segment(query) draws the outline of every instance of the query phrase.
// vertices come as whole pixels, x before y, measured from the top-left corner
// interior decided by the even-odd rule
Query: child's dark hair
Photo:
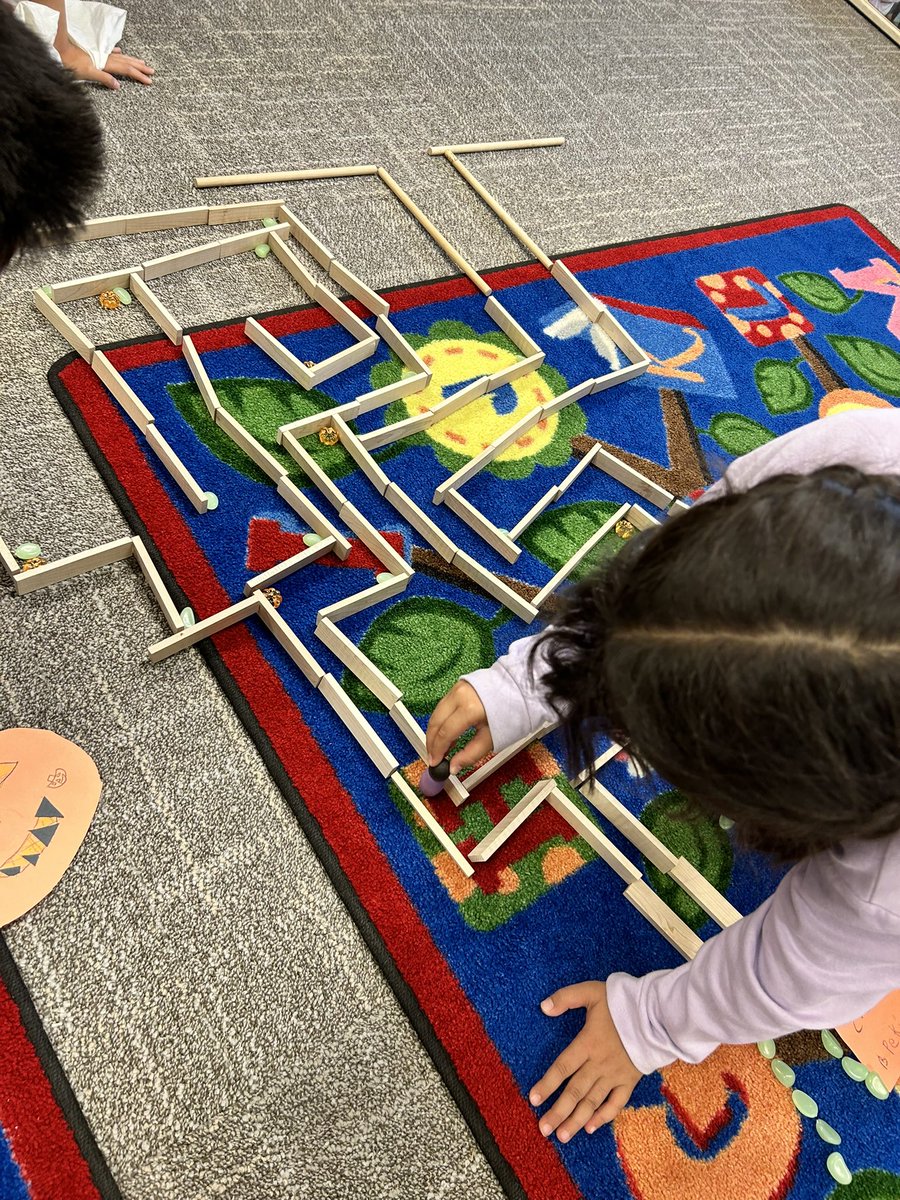
[[[700,810],[733,818],[744,842],[784,859],[799,859],[851,837],[876,837],[900,830],[900,478],[873,476],[840,465],[805,476],[784,475],[698,506],[628,541],[612,562],[573,588],[537,648],[550,667],[544,683],[565,724],[571,755],[580,767],[592,761],[597,734],[610,735],[675,786]]]
[[[103,162],[101,126],[85,91],[49,54],[46,46],[0,1],[0,270],[22,249],[64,236],[69,226],[81,223],[85,207],[99,180]]]

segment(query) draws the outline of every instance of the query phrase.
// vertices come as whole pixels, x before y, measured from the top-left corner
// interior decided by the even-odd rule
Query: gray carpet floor
[[[52,895],[7,932],[12,950],[93,1129],[127,1200],[498,1197],[494,1177],[234,714],[196,652],[150,668],[143,656],[165,627],[134,568],[121,564],[21,600],[0,589],[0,721],[51,728],[79,742],[98,760],[105,797],[78,860]],[[475,159],[485,181],[549,250],[563,251],[834,201],[855,205],[890,237],[900,241],[900,51],[841,0],[502,0],[494,5],[467,0],[246,0],[242,5],[134,0],[123,45],[158,67],[156,85],[93,96],[108,131],[109,169],[94,214],[192,205],[194,174],[347,162],[385,164],[478,267],[519,260],[521,250],[445,165],[422,154],[433,143],[564,133],[566,147]],[[31,287],[164,253],[194,240],[188,232],[79,245],[19,263],[0,283],[0,530],[11,544],[34,537],[55,557],[124,535],[126,526],[45,383],[46,368],[67,349],[30,306]],[[450,270],[433,244],[375,182],[363,179],[212,193],[209,199],[284,194],[353,269],[377,287],[428,278]],[[186,324],[300,302],[266,262],[234,270],[214,265],[171,282],[167,298]],[[85,302],[84,321],[98,341],[152,332],[134,309],[110,319]]]

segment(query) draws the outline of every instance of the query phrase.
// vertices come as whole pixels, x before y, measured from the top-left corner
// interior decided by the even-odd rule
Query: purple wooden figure
[[[449,758],[446,758],[437,764],[429,767],[423,773],[419,782],[419,790],[426,797],[435,797],[444,789],[444,785],[451,774]]]

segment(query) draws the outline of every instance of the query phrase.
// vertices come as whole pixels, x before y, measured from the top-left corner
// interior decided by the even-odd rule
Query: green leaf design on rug
[[[861,299],[863,292],[858,290],[853,296],[848,296],[835,280],[828,276],[808,271],[795,271],[782,274],[777,277],[782,284],[806,302],[823,311],[832,314],[841,314],[846,312]]]
[[[528,550],[554,572],[558,571],[620,506],[609,501],[583,501],[552,508],[535,520],[522,535],[521,541]],[[583,578],[600,562],[616,553],[623,543],[612,529],[597,545],[592,553],[578,565],[568,578],[574,583]]]
[[[797,365],[802,360],[798,358],[790,362],[773,358],[764,358],[757,361],[754,367],[754,376],[757,388],[766,407],[771,414],[777,415],[804,410],[812,405],[814,397],[811,384]]]
[[[272,379],[231,378],[213,381],[219,402],[237,420],[273,455],[291,477],[302,475],[298,466],[277,442],[277,431],[280,426],[332,407],[334,402],[323,393],[316,390],[307,391],[292,381]],[[263,471],[212,420],[196,385],[192,383],[167,384],[169,393],[179,412],[203,444],[219,459],[252,480],[267,484],[272,483]],[[323,447],[315,437],[307,448],[327,471],[336,477],[355,468],[342,447]],[[338,454],[329,456],[325,452],[335,450]]]
[[[900,1176],[880,1169],[870,1168],[855,1173],[851,1182],[846,1185],[838,1185],[829,1195],[827,1200],[900,1200]]]
[[[710,422],[709,429],[705,431],[727,452],[735,456],[741,456],[773,440],[776,435],[763,425],[739,413],[724,412],[715,415]]]
[[[826,340],[847,365],[861,378],[873,387],[889,395],[900,397],[900,353],[886,345],[861,336],[827,335]]]
[[[416,715],[428,715],[461,675],[489,665],[496,657],[492,631],[488,622],[460,605],[444,599],[429,597],[413,597],[400,601],[374,619],[360,642],[359,648],[403,693],[405,705]],[[342,681],[347,692],[360,709],[367,712],[381,712],[385,709],[368,689],[347,670]]]
[[[685,797],[675,789],[661,794],[647,805],[640,816],[641,822],[673,853],[686,859],[723,895],[732,881],[733,853],[729,838],[717,823],[705,817],[679,819],[676,815],[686,804]],[[708,916],[674,881],[645,859],[648,879],[656,892],[695,931],[709,920]]]

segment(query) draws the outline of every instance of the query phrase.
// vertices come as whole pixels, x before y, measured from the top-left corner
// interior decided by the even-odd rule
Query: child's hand
[[[620,1039],[608,1009],[605,984],[601,982],[583,982],[557,991],[540,1005],[547,1016],[558,1016],[574,1008],[585,1007],[586,1013],[584,1028],[556,1060],[531,1091],[529,1098],[532,1105],[538,1106],[568,1079],[568,1083],[550,1110],[539,1121],[541,1134],[548,1136],[555,1131],[560,1142],[566,1142],[584,1126],[589,1134],[614,1119],[626,1104],[641,1074],[633,1065]]]
[[[96,69],[89,55],[79,47],[67,39],[60,51],[60,56],[64,64],[78,79],[100,84],[114,90],[121,86],[115,76],[129,78],[146,85],[151,84],[155,70],[140,59],[124,55],[119,47],[115,48],[109,56],[103,70]]]
[[[454,774],[466,766],[473,765],[492,751],[493,744],[487,721],[486,712],[476,691],[468,682],[460,680],[440,701],[433,712],[426,731],[426,740],[429,766],[440,762],[462,734],[472,727],[476,730],[475,735],[460,752],[453,756],[450,769]]]

